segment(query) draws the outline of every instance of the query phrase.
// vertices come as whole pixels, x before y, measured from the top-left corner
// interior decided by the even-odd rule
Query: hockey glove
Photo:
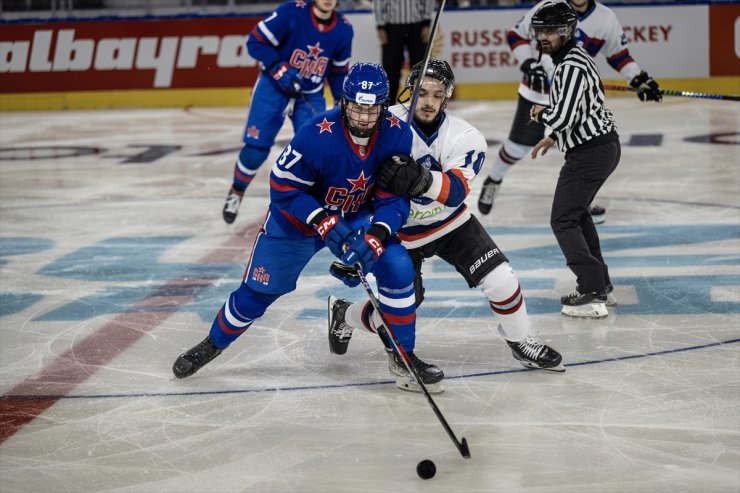
[[[389,234],[385,228],[379,225],[372,225],[366,234],[361,231],[354,239],[348,249],[340,259],[346,266],[359,266],[365,273],[372,272],[375,264],[378,259],[385,251],[382,242]]]
[[[342,281],[347,286],[351,288],[355,287],[360,284],[360,279],[358,274],[354,267],[347,266],[335,260],[330,267],[330,272],[332,276]]]
[[[660,102],[662,99],[662,92],[657,82],[645,72],[643,71],[633,78],[629,83],[630,86],[638,90],[637,95],[641,101],[653,101]]]
[[[542,93],[546,93],[549,89],[549,80],[546,72],[542,66],[538,65],[535,59],[531,58],[524,61],[520,66],[520,70],[524,73],[526,84],[531,90]]]
[[[412,197],[417,197],[422,195],[431,187],[433,180],[431,172],[423,166],[417,163],[411,156],[403,155],[393,155],[382,162],[377,173],[377,181],[379,185],[394,194],[401,195],[407,194]]]
[[[290,66],[287,62],[282,62],[274,65],[271,70],[270,74],[284,93],[291,95],[295,95],[300,89],[300,77],[298,74],[298,69]]]
[[[317,232],[325,242],[330,251],[337,257],[341,257],[344,252],[345,248],[352,240],[354,232],[343,219],[336,215],[329,216],[326,212],[321,212],[312,220],[312,224]]]

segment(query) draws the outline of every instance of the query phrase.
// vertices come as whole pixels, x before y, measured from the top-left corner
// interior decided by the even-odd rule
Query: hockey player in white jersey
[[[540,55],[535,39],[530,33],[530,22],[533,15],[547,0],[543,0],[530,9],[507,34],[507,41],[524,75],[518,89],[518,102],[515,117],[508,137],[503,143],[494,159],[479,196],[478,209],[484,215],[489,214],[506,173],[532,149],[544,136],[545,126],[529,120],[529,111],[533,104],[545,106],[549,104],[549,78],[554,70],[550,55]],[[638,90],[637,95],[641,101],[661,101],[662,94],[657,82],[644,71],[630,55],[626,36],[613,10],[594,0],[567,0],[576,13],[578,20],[575,39],[594,59],[598,53],[603,54],[609,65],[628,81],[630,85]],[[593,205],[590,209],[595,224],[604,222],[605,209]]]
[[[531,325],[519,283],[507,259],[465,204],[471,183],[483,166],[487,144],[483,135],[466,121],[444,110],[454,88],[454,75],[447,61],[431,60],[420,88],[418,101],[411,124],[413,131],[412,157],[395,155],[380,166],[377,183],[393,193],[411,196],[411,211],[408,220],[398,233],[414,264],[417,306],[424,300],[422,269],[425,258],[437,256],[456,268],[471,288],[480,288],[492,309],[499,332],[507,342],[514,357],[527,367],[564,372],[560,353],[531,336]],[[330,296],[328,306],[330,351],[336,354],[345,354],[354,328],[361,327],[375,333],[381,321],[369,302],[350,302]],[[389,350],[389,365],[391,372],[398,376],[397,383],[401,389],[418,390],[403,367],[396,363]],[[348,285],[358,284],[351,270],[335,262],[331,271]],[[405,86],[410,89],[421,75],[422,63],[412,68]],[[400,119],[407,120],[408,109],[400,104],[389,108]],[[441,391],[437,387],[428,390]]]

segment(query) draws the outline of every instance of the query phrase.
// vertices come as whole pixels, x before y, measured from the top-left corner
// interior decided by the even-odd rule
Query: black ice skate
[[[589,212],[592,218],[593,224],[601,224],[605,222],[605,208],[598,205],[593,205],[589,207]]]
[[[413,365],[430,394],[436,394],[444,391],[440,383],[444,377],[443,371],[435,365],[426,363],[417,357],[413,352],[406,352]],[[392,353],[393,357],[389,357],[389,369],[396,377],[396,386],[400,389],[415,392],[422,392],[421,388],[416,381],[414,375],[408,371],[400,354],[396,353]]]
[[[514,357],[524,366],[530,368],[542,369],[552,371],[561,372],[565,371],[560,353],[548,346],[539,342],[536,338],[531,337],[527,337],[522,341],[518,342],[506,341],[510,348]]]
[[[222,353],[222,349],[214,346],[209,336],[205,339],[195,346],[178,357],[173,366],[173,373],[178,378],[185,378],[192,375]]]
[[[347,308],[352,304],[344,299],[338,299],[330,295],[328,299],[328,335],[329,345],[331,353],[341,355],[346,353],[354,328],[345,322],[345,315]]]
[[[495,181],[489,175],[484,182],[478,202],[478,208],[481,213],[485,215],[489,214],[493,205],[495,197],[501,185],[502,181]]]
[[[587,318],[603,318],[607,316],[608,312],[606,308],[607,296],[605,292],[595,292],[581,293],[577,288],[574,292],[568,295],[561,297],[562,313],[569,316]]]
[[[225,222],[230,224],[234,222],[237,216],[239,207],[243,196],[243,192],[238,192],[232,187],[229,192],[225,200],[225,204],[222,212],[223,218]]]

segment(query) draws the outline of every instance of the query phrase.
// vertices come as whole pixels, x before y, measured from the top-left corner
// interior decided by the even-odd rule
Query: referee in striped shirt
[[[434,0],[374,0],[373,5],[375,20],[382,53],[382,65],[388,75],[389,83],[389,93],[394,105],[397,98],[402,67],[405,59],[404,50],[408,49],[410,68],[423,59],[430,36],[430,28],[434,7]]]
[[[602,256],[598,234],[588,210],[589,205],[601,187],[617,166],[622,152],[612,114],[605,106],[603,87],[593,59],[575,41],[576,14],[568,4],[563,2],[547,2],[534,14],[530,26],[542,52],[551,55],[556,66],[553,74],[549,107],[534,105],[530,112],[531,119],[542,123],[551,129],[551,133],[535,145],[531,153],[533,159],[541,149],[543,156],[556,141],[559,149],[565,153],[565,162],[560,172],[554,196],[550,222],[551,226],[569,267],[577,277],[577,287],[574,292],[561,298],[564,314],[578,317],[601,318],[607,316],[606,300],[612,288],[607,266]]]

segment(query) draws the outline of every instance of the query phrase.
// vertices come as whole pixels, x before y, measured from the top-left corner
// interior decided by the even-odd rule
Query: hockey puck
[[[436,473],[436,468],[435,464],[430,460],[426,459],[419,462],[417,466],[417,473],[419,477],[426,480],[432,478]]]

